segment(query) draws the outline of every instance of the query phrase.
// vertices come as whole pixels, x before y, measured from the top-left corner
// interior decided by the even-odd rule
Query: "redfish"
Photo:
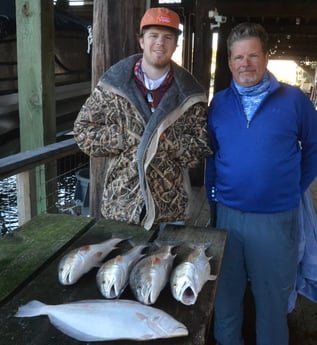
[[[144,304],[149,305],[155,303],[161,291],[165,286],[168,280],[172,267],[173,261],[176,255],[171,255],[171,249],[175,246],[169,245],[165,245],[160,248],[151,255],[143,258],[132,268],[129,280],[130,287],[138,301]]]
[[[188,331],[185,325],[179,322],[167,313],[159,309],[143,305],[139,302],[127,300],[84,300],[66,304],[52,305],[47,305],[38,301],[34,300],[19,308],[15,316],[18,317],[32,317],[42,315],[47,315],[54,326],[67,335],[80,341],[90,342],[122,339],[143,340],[184,336],[188,335]]]
[[[187,259],[174,268],[171,275],[170,281],[171,291],[174,298],[179,301],[185,305],[192,305],[196,302],[198,295],[205,283],[209,280],[214,280],[218,277],[210,274],[210,261],[213,257],[207,257],[205,253],[206,248],[202,245],[203,246],[198,246],[188,255]]]
[[[125,240],[121,238],[112,238],[100,243],[82,246],[78,248],[71,251],[62,258],[59,264],[58,269],[58,277],[61,284],[66,285],[71,285],[77,282],[83,275],[89,271],[94,267],[100,267],[102,260],[113,250],[117,248],[116,245],[121,242]]]
[[[143,249],[147,247],[147,245],[137,245],[124,254],[116,256],[115,258],[109,260],[102,264],[97,273],[97,284],[101,293],[107,298],[118,298],[124,290],[128,283],[130,271],[137,261],[139,261],[145,254],[141,253]]]

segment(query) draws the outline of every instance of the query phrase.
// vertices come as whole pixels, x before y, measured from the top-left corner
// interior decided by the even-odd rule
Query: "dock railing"
[[[48,212],[55,213],[59,213],[64,206],[64,210],[70,206],[60,201],[59,202],[58,197],[59,181],[63,175],[70,175],[75,179],[75,173],[80,169],[89,165],[89,158],[80,151],[74,139],[72,138],[66,140],[32,150],[11,155],[4,158],[0,159],[0,183],[6,179],[15,176],[16,178],[16,194],[18,225],[22,225],[27,221],[39,214]],[[40,169],[44,170],[45,182],[37,177],[44,174],[37,174]],[[66,159],[68,163],[66,168],[65,165]],[[71,206],[75,208],[74,202]],[[0,210],[2,214],[5,210]]]

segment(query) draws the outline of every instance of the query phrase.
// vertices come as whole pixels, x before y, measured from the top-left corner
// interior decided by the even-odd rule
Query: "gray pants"
[[[298,242],[298,210],[296,209],[287,212],[271,214],[264,214],[246,213],[231,209],[218,203],[217,210],[217,227],[229,231],[216,295],[214,317],[214,328],[215,336],[218,345],[244,345],[241,333],[243,319],[243,301],[248,279],[255,300],[256,316],[256,331],[257,345],[288,345],[289,339],[287,320],[289,294],[293,291],[296,277]]]

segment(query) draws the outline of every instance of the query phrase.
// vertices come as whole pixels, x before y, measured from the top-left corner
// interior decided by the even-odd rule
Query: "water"
[[[13,176],[0,181],[0,236],[4,235],[5,233],[13,230],[18,227],[17,205],[16,190],[16,180],[15,176]]]
[[[16,193],[17,186],[16,185],[16,177],[13,176],[0,181],[0,237],[7,233],[14,231],[19,226],[18,221],[17,198]],[[57,186],[57,204],[56,202],[57,212],[78,215],[81,213],[80,200],[74,200],[77,180],[74,173],[69,173],[58,177]],[[56,213],[56,209],[52,212]],[[50,212],[49,208],[47,211]]]

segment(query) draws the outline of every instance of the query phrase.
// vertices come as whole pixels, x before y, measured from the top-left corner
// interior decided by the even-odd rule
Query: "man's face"
[[[176,34],[172,31],[168,29],[161,27],[152,26],[144,30],[143,37],[139,40],[141,48],[143,49],[143,59],[150,65],[157,68],[164,68],[170,63],[172,56],[175,51],[177,44],[177,39]]]
[[[237,84],[246,87],[250,87],[255,85],[259,83],[262,79],[267,67],[268,61],[268,54],[264,54],[259,38],[250,38],[234,42],[231,48],[231,55],[229,58],[229,67],[231,71],[233,78]]]

